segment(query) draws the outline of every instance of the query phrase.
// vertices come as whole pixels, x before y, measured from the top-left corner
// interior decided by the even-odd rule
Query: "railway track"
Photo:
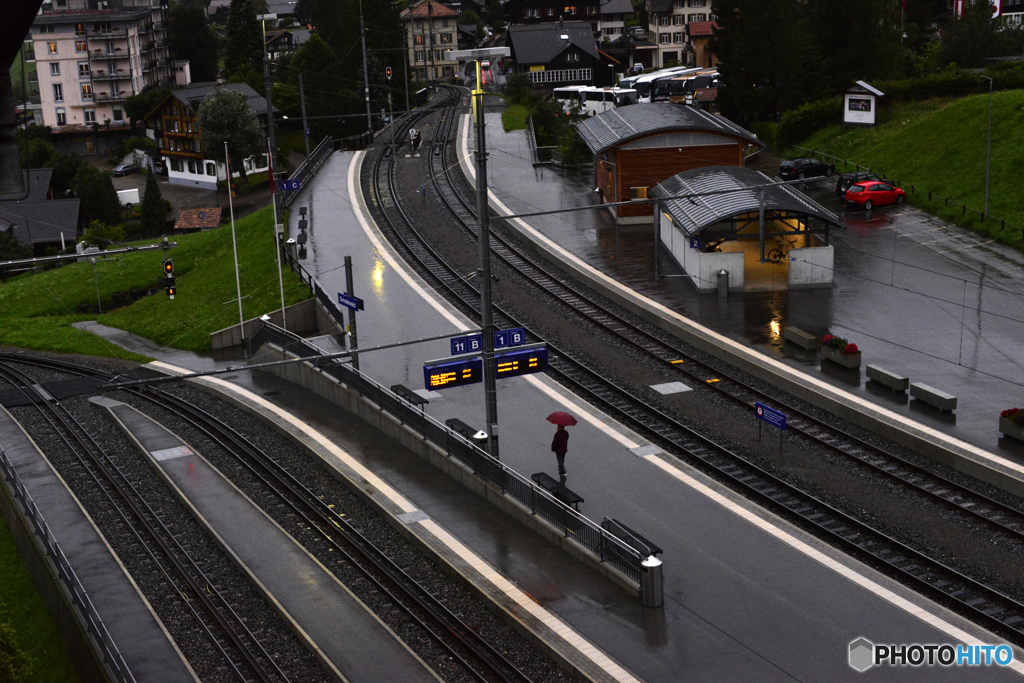
[[[549,374],[668,451],[696,465],[756,501],[865,562],[883,570],[922,593],[1020,645],[1024,644],[1024,605],[881,532],[788,483],[684,425],[626,389],[616,386],[571,357],[571,353],[549,344]],[[698,384],[752,411],[757,400],[787,412],[789,427],[802,437],[836,452],[922,496],[937,502],[1020,541],[1024,541],[1024,513],[920,467],[915,464],[818,419],[793,404],[760,391],[734,376],[703,363],[667,336],[651,334],[547,264],[492,231],[492,253],[529,282],[567,308],[661,363],[668,364]],[[476,289],[429,246],[399,201],[391,201],[383,211],[387,233],[415,270],[472,318],[478,315],[479,295]],[[448,144],[455,124],[459,95],[453,94],[443,103],[449,111],[441,113],[433,144],[442,151],[428,160],[433,186],[467,234],[477,239],[475,205],[462,197],[452,173]],[[373,165],[372,186],[375,197],[400,197],[394,186],[394,159],[378,156]],[[524,326],[533,340],[543,340],[505,310],[495,306],[494,318],[497,328]]]
[[[34,379],[5,359],[0,365],[0,378],[21,391],[77,460],[135,540],[167,585],[177,596],[183,608],[188,611],[237,679],[244,682],[255,680],[269,682],[288,681],[288,678],[235,611],[229,601],[217,588],[217,584],[200,567],[201,558],[193,557],[163,520],[160,514],[75,417],[58,401],[43,400],[33,387]]]
[[[123,389],[129,393],[171,412],[197,429],[235,459],[298,519],[315,532],[380,594],[418,628],[421,635],[434,641],[459,668],[473,680],[483,682],[527,683],[530,679],[471,627],[466,624],[345,519],[267,454],[231,427],[207,411],[168,392],[154,389]],[[19,363],[110,381],[110,374],[63,361],[0,353],[0,362],[14,360]]]

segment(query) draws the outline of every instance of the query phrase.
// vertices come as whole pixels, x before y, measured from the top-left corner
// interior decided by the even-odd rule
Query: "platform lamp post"
[[[510,47],[497,47],[465,50],[446,51],[445,60],[476,61],[476,88],[473,92],[474,116],[476,128],[477,208],[479,223],[480,287],[481,324],[483,347],[483,369],[486,409],[487,451],[495,458],[499,458],[496,387],[496,370],[494,362],[494,331],[491,306],[491,289],[489,219],[487,193],[485,122],[484,109],[484,92],[481,87],[480,61],[493,60],[510,56]]]
[[[992,109],[993,85],[993,77],[981,76],[990,82],[989,98],[988,121],[987,149],[986,170],[985,200],[983,220],[987,220],[989,211],[990,168],[991,154]]]

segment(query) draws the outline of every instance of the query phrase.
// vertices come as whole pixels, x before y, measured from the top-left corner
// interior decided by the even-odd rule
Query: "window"
[[[89,138],[85,140],[86,148],[86,154],[91,155],[95,154],[95,144],[93,138]]]
[[[672,21],[673,25],[678,26],[683,25],[685,21],[685,17],[682,14],[672,15]]]
[[[670,22],[670,17],[666,15],[664,16],[658,16],[658,26],[669,26]]]
[[[452,33],[445,33],[440,35],[440,44],[452,44]]]
[[[86,32],[85,27],[83,23],[75,23],[75,35],[78,37],[84,37]]]
[[[64,100],[63,94],[62,85],[58,83],[53,85],[53,93],[55,102],[63,102]]]
[[[685,5],[685,0],[675,0],[674,3],[674,7],[677,8],[683,8]]]
[[[671,39],[672,37],[670,33],[659,33],[659,44],[667,44],[671,43]]]
[[[693,22],[701,22],[706,21],[707,14],[701,13],[699,14],[690,14],[688,17],[688,21],[692,23]]]
[[[683,36],[683,32],[677,32],[673,34],[673,42],[677,43],[681,43],[684,42]]]
[[[172,170],[178,172],[183,172],[184,166],[182,160],[178,159],[170,159],[170,165]]]
[[[79,62],[78,65],[79,79],[85,79],[90,77],[90,66],[89,62]]]
[[[415,61],[419,63],[425,62],[424,57],[424,51],[420,50],[419,50],[415,52]]]
[[[83,40],[79,40],[81,41],[76,41],[76,52],[81,53],[87,53],[88,51],[87,42]]]
[[[60,76],[60,66],[59,62],[51,62],[50,65],[50,72],[52,76]]]
[[[443,66],[442,69],[442,77],[449,78],[455,76],[454,67],[450,66]]]
[[[193,132],[192,129],[192,121],[188,119],[185,123],[186,127],[186,131],[189,133]]]
[[[86,125],[91,124],[96,122],[96,115],[95,110],[83,110],[84,121]]]
[[[97,26],[103,34],[108,34],[112,32],[112,26],[111,22],[101,22],[97,24]]]
[[[648,187],[631,187],[630,190],[631,196],[631,200],[639,200],[647,198]]]
[[[57,126],[62,126],[66,125],[66,111],[62,108],[58,108],[56,111]]]
[[[444,28],[448,28],[449,26],[449,22],[448,18],[443,18],[442,21],[442,27]]]
[[[566,61],[570,63],[578,63],[580,57],[579,53],[573,52],[569,52],[566,57]]]
[[[209,176],[216,176],[216,165],[212,162],[206,162],[206,174]]]
[[[57,54],[57,42],[48,42],[47,44],[48,50],[48,54],[53,55]]]
[[[113,41],[108,40],[106,43],[106,54],[110,55],[114,55],[116,51],[115,52],[115,47]]]
[[[38,33],[43,34],[47,33],[51,34],[55,32],[53,25],[42,25],[38,27]]]
[[[115,61],[109,61],[107,64],[108,73],[112,75],[116,74],[118,70],[117,66]]]
[[[123,113],[122,109],[118,108],[113,108],[113,122],[123,122]]]
[[[423,34],[419,34],[414,36],[414,43],[416,46],[420,46],[424,44],[425,40],[425,36],[421,35]]]
[[[196,173],[196,164],[194,160],[188,160],[187,164],[188,166],[188,171],[191,175]]]
[[[553,7],[549,7],[547,13],[548,16],[554,16],[555,14],[555,10]]]
[[[93,97],[92,84],[81,84],[82,100],[92,101]]]
[[[564,9],[564,13],[567,14],[572,15],[576,15],[577,11],[577,10],[576,6],[566,6]]]

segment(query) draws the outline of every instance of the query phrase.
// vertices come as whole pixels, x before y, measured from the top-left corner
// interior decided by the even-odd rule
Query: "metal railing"
[[[99,647],[103,657],[117,681],[132,683],[136,680],[112,638],[69,562],[52,534],[41,513],[14,468],[5,451],[0,446],[0,467],[4,478],[11,486],[15,499],[20,502],[36,536],[43,544],[48,555],[57,569],[58,576],[71,595],[73,604],[84,620],[89,634],[93,636]]]
[[[289,180],[300,180],[300,190],[287,190],[282,193],[283,197],[282,202],[284,207],[288,207],[294,200],[304,186],[306,182],[324,162],[333,150],[330,137],[328,136],[323,139],[310,155],[309,159],[302,162],[298,168],[289,176]]]
[[[841,162],[848,168],[852,168],[857,171],[866,171],[874,173],[883,178],[890,177],[894,184],[913,195],[926,195],[929,201],[935,200],[942,201],[944,207],[955,206],[961,207],[961,214],[964,218],[970,212],[980,217],[982,222],[991,221],[1000,223],[1000,230],[1005,230],[1006,226],[1021,231],[1022,240],[1024,237],[1024,226],[1020,226],[1009,223],[1004,219],[995,218],[983,211],[971,208],[962,203],[947,197],[942,197],[936,193],[918,188],[912,184],[908,187],[903,187],[899,180],[889,175],[845,159],[816,150],[809,149],[801,146],[793,145],[793,148],[805,151],[810,157],[819,157],[823,162],[831,159],[834,166]]]
[[[499,488],[503,494],[513,499],[556,528],[566,537],[572,539],[633,580],[641,582],[641,554],[571,507],[558,500],[551,494],[491,456],[457,432],[442,424],[399,396],[346,363],[332,359],[315,363],[321,371],[331,376],[418,433],[479,476]],[[323,355],[323,351],[301,338],[274,325],[263,322],[247,340],[250,358],[264,343],[273,343],[286,351],[303,357]]]
[[[282,262],[288,265],[310,289],[311,295],[315,297],[327,313],[340,329],[345,330],[346,326],[344,319],[344,313],[333,298],[320,285],[314,276],[304,268],[299,260],[285,245],[281,245],[281,254]]]

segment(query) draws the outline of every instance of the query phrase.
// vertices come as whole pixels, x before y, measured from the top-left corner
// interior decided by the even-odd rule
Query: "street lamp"
[[[981,76],[989,81],[990,85],[989,98],[988,126],[987,147],[986,176],[984,215],[984,220],[987,220],[989,209],[990,168],[991,154],[992,107],[993,85],[993,77]]]
[[[496,385],[494,361],[494,332],[491,307],[491,286],[489,236],[489,220],[487,194],[485,121],[483,106],[484,102],[484,92],[481,86],[481,76],[480,61],[493,60],[510,56],[510,47],[496,47],[466,50],[445,51],[445,61],[476,61],[476,88],[473,92],[476,129],[477,206],[479,229],[481,324],[483,347],[483,368],[486,408],[487,450],[493,457],[499,458],[498,443]]]

